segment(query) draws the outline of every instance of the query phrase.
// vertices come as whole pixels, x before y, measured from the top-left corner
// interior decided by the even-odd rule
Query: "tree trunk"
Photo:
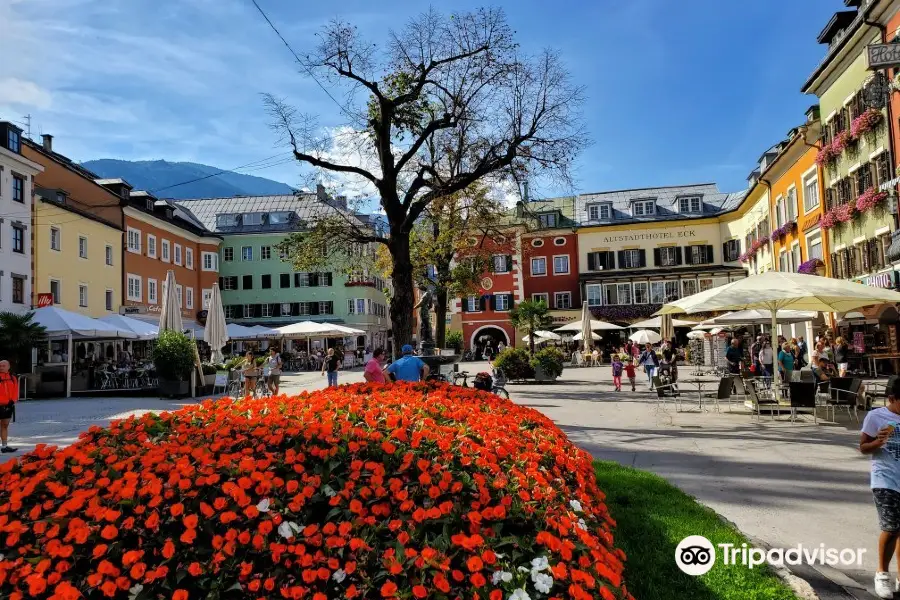
[[[410,250],[410,237],[408,232],[392,233],[388,245],[392,260],[392,279],[393,293],[390,303],[390,312],[393,348],[393,353],[395,357],[400,355],[400,350],[404,344],[412,344],[413,330],[413,314],[415,303],[413,289],[413,277]]]
[[[441,349],[445,348],[446,334],[446,317],[448,309],[448,295],[446,287],[438,287],[435,291],[435,340],[436,348]]]

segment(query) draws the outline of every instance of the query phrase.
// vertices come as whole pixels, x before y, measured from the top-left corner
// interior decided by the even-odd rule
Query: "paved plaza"
[[[862,568],[840,571],[823,566],[819,572],[801,572],[806,578],[827,577],[825,588],[837,581],[847,592],[820,592],[820,598],[868,597],[862,588],[870,585],[876,557],[874,544],[878,531],[868,483],[868,459],[857,452],[858,426],[839,416],[838,423],[814,424],[809,414],[793,425],[783,416],[773,423],[767,414],[759,425],[746,409],[735,404],[733,412],[697,412],[675,412],[673,405],[658,407],[655,393],[649,392],[645,379],[638,378],[638,392],[614,392],[609,366],[567,369],[561,380],[552,385],[512,384],[508,386],[513,401],[539,410],[554,420],[574,442],[596,456],[658,473],[723,516],[751,538],[771,547],[793,547],[799,543],[809,547],[868,548]],[[17,422],[11,426],[11,443],[24,452],[39,443],[70,444],[89,426],[143,412],[177,409],[187,402],[154,398],[87,398],[67,400],[30,401],[20,405]],[[318,372],[284,375],[282,389],[288,393],[324,387],[326,381]],[[360,370],[340,374],[343,383],[363,381]],[[473,373],[488,368],[485,363],[464,363],[462,367]]]

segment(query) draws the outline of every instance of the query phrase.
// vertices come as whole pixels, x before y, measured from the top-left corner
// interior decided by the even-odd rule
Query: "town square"
[[[626,3],[454,3],[428,6],[404,0],[311,5],[275,0],[174,1],[13,0],[0,5],[0,171],[0,600],[398,599],[809,600],[895,598],[900,586],[900,0],[766,0],[753,4],[636,0]]]

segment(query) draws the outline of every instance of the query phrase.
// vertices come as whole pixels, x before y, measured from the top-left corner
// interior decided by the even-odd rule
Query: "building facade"
[[[22,130],[10,122],[0,122],[0,311],[20,313],[27,312],[32,306],[33,269],[34,249],[33,243],[34,225],[32,215],[34,200],[33,187],[34,177],[44,169],[41,165],[22,156]]]
[[[576,200],[576,218],[582,223],[577,233],[578,265],[583,296],[596,317],[610,321],[633,321],[650,316],[664,303],[730,282],[746,275],[738,260],[742,253],[741,240],[722,224],[722,217],[740,207],[744,194],[721,194],[713,183],[688,186],[649,188],[579,195]]]
[[[174,201],[177,206],[187,208],[205,228],[223,239],[219,249],[219,281],[227,321],[248,325],[278,326],[305,320],[340,323],[366,331],[366,335],[356,341],[359,346],[385,346],[390,327],[385,293],[385,281],[362,272],[358,277],[350,278],[323,265],[321,270],[314,272],[296,272],[290,263],[279,256],[277,246],[293,233],[302,231],[311,216],[322,210],[335,210],[322,189],[316,193],[306,193],[298,195],[204,199]]]
[[[37,305],[37,295],[43,293],[51,294],[54,305],[92,317],[99,317],[119,311],[123,292],[123,198],[95,182],[98,176],[53,150],[52,137],[45,134],[42,145],[23,139],[22,151],[26,158],[42,166],[44,171],[35,176],[34,234],[33,238],[35,261],[32,305]]]
[[[824,211],[820,226],[827,231],[831,241],[830,272],[833,277],[878,284],[882,272],[893,278],[893,268],[886,256],[896,222],[889,210],[888,194],[880,192],[880,187],[892,181],[894,172],[888,116],[888,96],[885,74],[868,69],[867,46],[884,41],[882,30],[870,24],[888,20],[896,11],[896,2],[873,0],[853,10],[836,12],[820,33],[818,42],[829,45],[824,59],[805,83],[803,91],[819,97],[823,125],[822,146],[818,159],[824,171]]]
[[[213,283],[218,281],[219,246],[222,239],[208,231],[188,209],[165,200],[159,200],[146,191],[129,191],[128,183],[121,180],[102,180],[101,185],[128,197],[124,208],[125,228],[123,313],[146,315],[149,320],[158,321],[163,298],[166,293],[165,282],[169,271],[173,271],[176,283],[176,295],[179,300],[183,321],[202,321],[200,313],[207,309]]]

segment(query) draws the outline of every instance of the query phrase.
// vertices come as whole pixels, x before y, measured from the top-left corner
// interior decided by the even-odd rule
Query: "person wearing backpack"
[[[611,363],[613,380],[615,391],[621,391],[621,382],[624,365],[621,358],[618,354],[613,355]]]

